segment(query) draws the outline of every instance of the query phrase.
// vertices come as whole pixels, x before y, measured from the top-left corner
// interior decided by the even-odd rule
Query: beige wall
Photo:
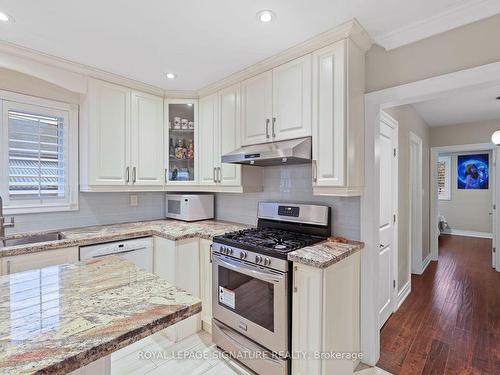
[[[43,98],[78,104],[80,100],[79,94],[66,90],[61,87],[40,79],[21,73],[7,69],[0,68],[0,89]]]
[[[455,125],[436,127],[431,127],[431,147],[458,145],[470,144],[489,143],[491,142],[491,136],[495,130],[500,130],[500,119],[480,122],[470,123]]]
[[[430,251],[429,244],[429,160],[430,153],[429,149],[430,129],[427,125],[411,105],[405,105],[384,110],[398,122],[399,152],[399,156],[398,160],[399,164],[398,172],[399,176],[399,195],[398,204],[399,208],[398,247],[398,285],[399,291],[405,285],[408,280],[408,270],[411,260],[408,243],[409,239],[408,235],[409,229],[409,201],[410,197],[409,174],[409,162],[410,158],[409,151],[409,135],[410,131],[422,138],[423,144],[423,169],[422,173],[423,177],[423,199],[422,222],[423,235],[422,244],[422,260],[426,258]]]
[[[375,44],[368,52],[366,59],[366,93],[456,71],[500,61],[500,44],[497,39],[500,34],[500,14],[472,23],[426,39],[388,51]]]
[[[451,158],[451,200],[438,200],[439,215],[444,215],[451,229],[455,230],[472,231],[488,233],[492,233],[492,218],[489,214],[492,207],[492,192],[491,188],[482,190],[466,190],[457,188],[457,156],[467,154],[478,154],[486,152],[477,151],[473,152],[461,152],[448,154]],[[490,155],[490,165],[491,163],[491,152],[487,152]],[[489,186],[491,187],[491,177]]]

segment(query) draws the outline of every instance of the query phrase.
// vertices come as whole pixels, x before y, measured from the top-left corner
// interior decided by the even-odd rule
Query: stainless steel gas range
[[[214,237],[212,246],[213,256],[212,304],[213,314],[212,337],[217,346],[229,353],[252,370],[261,375],[281,375],[289,374],[291,370],[288,354],[291,350],[291,333],[292,269],[291,264],[287,259],[287,253],[323,240],[331,234],[331,217],[330,208],[326,206],[283,203],[266,203],[258,204],[258,224],[257,228],[243,230]]]

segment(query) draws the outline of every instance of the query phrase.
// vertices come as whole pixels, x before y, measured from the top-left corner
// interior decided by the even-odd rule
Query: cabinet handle
[[[293,276],[293,292],[296,293],[298,292],[298,288],[296,282],[297,278],[297,274],[298,268],[299,267],[295,266],[293,268],[294,273]]]
[[[167,184],[168,180],[168,170],[169,169],[165,168],[165,181]]]
[[[221,183],[221,167],[217,167],[217,182],[220,183]]]
[[[211,264],[213,262],[213,258],[212,257],[213,252],[212,245],[214,244],[210,244],[209,253],[209,259]]]
[[[270,120],[268,119],[266,119],[266,138],[270,138],[269,133],[269,124]]]
[[[312,174],[313,182],[316,183],[317,183],[317,164],[316,160],[312,160]]]
[[[9,260],[7,260],[7,273],[9,276],[11,269],[11,261]]]
[[[136,181],[136,167],[134,166],[132,170],[132,183],[135,183]]]
[[[274,138],[276,137],[275,128],[276,119],[274,116],[272,119],[272,137]]]
[[[126,173],[125,171],[126,177],[126,183],[129,183],[130,179],[130,169],[127,165],[126,169]]]
[[[216,183],[217,183],[216,176],[216,167],[214,167],[213,170],[213,182]]]

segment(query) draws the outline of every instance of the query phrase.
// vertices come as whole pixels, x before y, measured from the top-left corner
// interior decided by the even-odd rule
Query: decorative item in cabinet
[[[169,129],[168,170],[168,181],[187,181],[185,182],[195,181],[195,158],[196,144],[195,129],[196,125],[195,112],[195,106],[187,101],[185,102],[170,102],[167,104],[168,108],[168,121],[173,124]]]

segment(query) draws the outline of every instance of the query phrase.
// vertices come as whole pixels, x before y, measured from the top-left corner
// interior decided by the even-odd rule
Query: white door
[[[423,187],[422,180],[422,152],[423,142],[421,138],[410,131],[410,158],[409,175],[410,197],[410,214],[409,239],[411,259],[411,273],[421,274],[422,270],[422,244],[423,240],[422,233],[422,191]]]
[[[266,142],[271,140],[272,99],[272,71],[268,71],[246,80],[241,83],[241,113],[242,145],[256,144]]]
[[[497,211],[496,207],[497,201],[496,182],[497,170],[496,166],[497,154],[497,149],[495,149],[491,152],[492,158],[492,162],[493,168],[490,167],[490,174],[489,180],[491,181],[492,201],[491,215],[492,219],[492,268],[496,270],[496,260],[497,226]]]
[[[311,64],[312,56],[309,54],[277,67],[273,69],[273,117],[271,121],[271,137],[275,140],[291,139],[311,135],[311,112],[312,106],[311,99],[312,81]]]
[[[217,103],[218,97],[216,93],[199,100],[199,120],[200,124],[199,129],[199,143],[198,147],[199,153],[199,183],[203,185],[215,185],[217,180],[217,157],[218,153],[217,120]]]
[[[345,186],[345,139],[346,135],[345,110],[345,42],[342,41],[314,52],[313,57],[313,93],[312,98],[314,111],[312,127],[313,131],[313,157],[315,165],[314,178],[314,186]]]
[[[380,237],[379,252],[379,327],[382,327],[393,311],[394,305],[394,291],[396,287],[396,275],[393,268],[393,258],[395,250],[395,234],[396,210],[394,197],[397,196],[397,167],[396,158],[397,140],[396,129],[389,121],[385,121],[382,116],[380,124],[380,222],[379,233]]]
[[[88,119],[90,131],[89,133],[90,185],[126,185],[130,180],[130,104],[131,94],[130,90],[124,87],[96,80],[89,79],[87,96],[89,109]]]
[[[231,152],[240,147],[240,84],[236,84],[219,92],[219,137],[219,150],[216,162],[219,167],[219,181],[222,185],[231,186],[239,186],[241,183],[241,166],[235,164],[221,163],[221,159],[222,155]]]
[[[164,150],[163,119],[163,98],[139,92],[132,92],[132,116],[131,139],[132,158],[131,159],[131,182],[135,185],[163,185],[165,177],[164,174],[164,161],[163,154]]]

